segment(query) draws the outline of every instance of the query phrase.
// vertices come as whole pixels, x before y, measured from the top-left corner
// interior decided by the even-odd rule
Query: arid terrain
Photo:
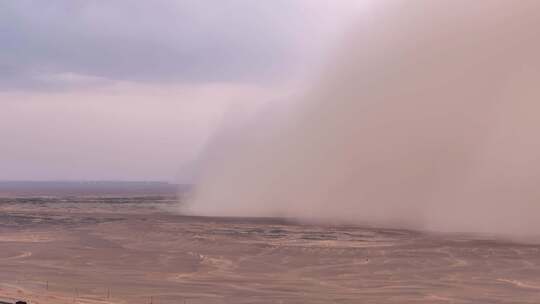
[[[173,212],[177,207],[177,198],[170,196],[91,196],[3,197],[0,202],[0,301],[26,300],[32,303],[306,303],[540,303],[540,245],[515,243],[476,236],[432,234],[411,231],[347,226],[303,225],[277,219],[218,218],[184,216]]]

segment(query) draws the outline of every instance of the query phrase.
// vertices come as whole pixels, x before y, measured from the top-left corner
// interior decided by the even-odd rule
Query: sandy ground
[[[411,231],[345,226],[320,226],[295,224],[275,219],[245,219],[190,217],[167,212],[175,200],[166,198],[116,198],[72,197],[68,198],[14,199],[0,199],[0,301],[27,300],[32,303],[323,303],[540,303],[540,245],[522,244],[471,236],[430,234]]]

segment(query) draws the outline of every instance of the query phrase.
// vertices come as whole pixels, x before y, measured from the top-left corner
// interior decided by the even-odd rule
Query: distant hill
[[[0,196],[10,197],[15,196],[75,196],[79,195],[84,196],[96,195],[111,196],[130,196],[153,195],[175,195],[181,192],[189,190],[190,186],[169,183],[165,182],[145,181],[131,181],[127,182],[123,181],[0,181]]]

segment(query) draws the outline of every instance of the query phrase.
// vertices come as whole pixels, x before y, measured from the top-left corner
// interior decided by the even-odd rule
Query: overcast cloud
[[[310,60],[318,52],[311,50],[324,39],[324,33],[332,30],[342,16],[335,12],[346,13],[345,5],[332,5],[330,1],[310,0],[287,0],[255,1],[243,0],[119,1],[55,0],[41,1],[19,0],[15,1],[1,0],[0,5],[0,83],[3,90],[16,88],[33,89],[52,89],[75,85],[79,86],[87,80],[91,85],[107,79],[114,80],[154,82],[267,81],[287,73]]]
[[[290,83],[297,81],[318,63],[332,46],[352,13],[364,0],[276,0],[266,1],[236,0],[135,0],[131,1],[109,0],[0,0],[0,180],[158,179],[174,181],[186,179],[190,167],[208,138],[215,132],[231,108],[252,108],[262,103],[285,98]]]

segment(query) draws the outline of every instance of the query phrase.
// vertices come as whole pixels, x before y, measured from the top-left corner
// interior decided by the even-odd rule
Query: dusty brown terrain
[[[274,219],[237,219],[190,217],[168,211],[176,205],[175,198],[159,197],[105,198],[100,197],[71,197],[67,198],[0,198],[0,301],[28,300],[32,303],[225,303],[540,303],[540,246],[514,243],[479,237],[426,234],[412,231],[341,226],[300,225]]]

